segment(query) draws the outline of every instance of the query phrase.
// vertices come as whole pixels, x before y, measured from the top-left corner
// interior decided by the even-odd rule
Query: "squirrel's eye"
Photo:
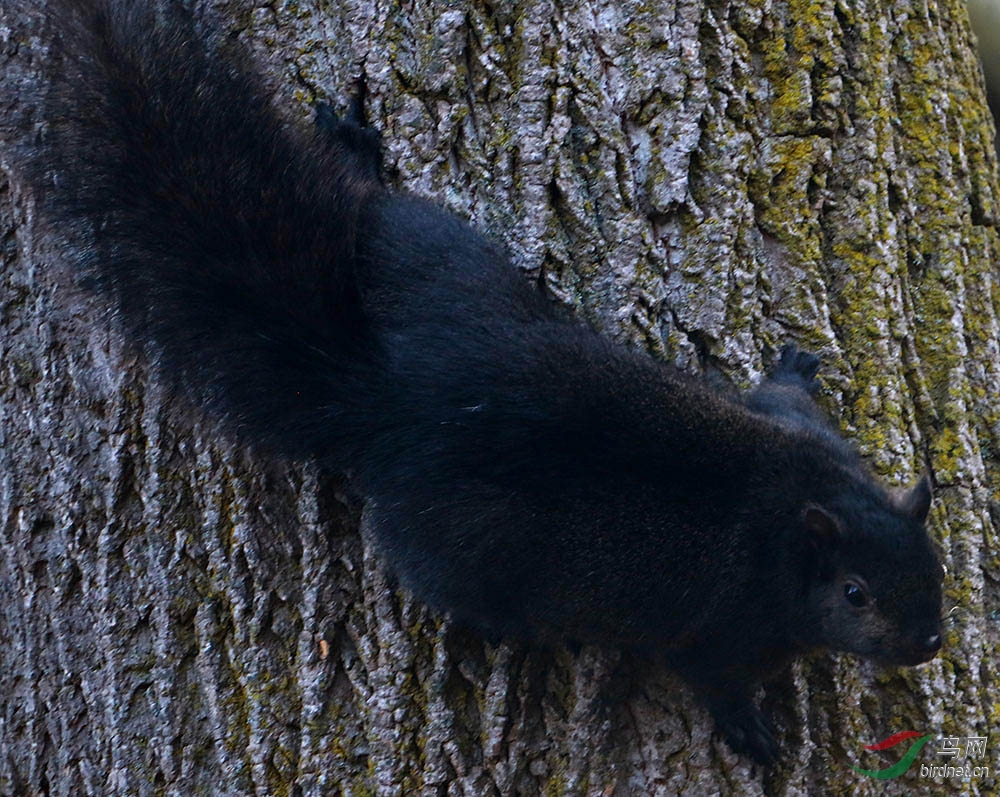
[[[867,598],[865,593],[856,583],[848,582],[844,587],[844,594],[847,601],[857,608],[863,608],[867,603]]]

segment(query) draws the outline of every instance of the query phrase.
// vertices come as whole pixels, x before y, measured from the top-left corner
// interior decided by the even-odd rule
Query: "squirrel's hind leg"
[[[358,166],[371,177],[381,180],[382,166],[382,145],[380,132],[368,125],[364,110],[366,91],[364,79],[360,78],[357,82],[350,101],[348,113],[342,117],[338,116],[327,102],[318,102],[315,106],[315,123],[323,138],[332,146],[342,148],[350,152],[355,156]]]

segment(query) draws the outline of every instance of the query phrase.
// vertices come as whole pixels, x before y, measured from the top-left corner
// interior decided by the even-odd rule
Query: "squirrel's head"
[[[912,489],[890,496],[870,494],[861,499],[854,490],[847,500],[832,501],[830,506],[807,505],[801,519],[809,553],[808,614],[819,644],[832,649],[850,652],[890,665],[915,665],[931,660],[941,647],[941,583],[944,572],[924,527],[931,501],[930,481],[925,475]]]

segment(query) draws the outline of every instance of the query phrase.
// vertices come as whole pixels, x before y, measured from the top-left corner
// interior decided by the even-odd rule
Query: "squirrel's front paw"
[[[818,391],[820,386],[816,378],[821,362],[819,357],[814,353],[800,349],[794,344],[787,344],[782,348],[780,359],[772,375],[772,379],[776,382],[790,383],[800,386],[810,394],[814,394]]]
[[[724,710],[716,709],[713,713],[717,728],[731,748],[737,753],[747,755],[760,765],[771,766],[779,759],[779,747],[770,723],[761,711],[749,702],[741,705],[728,707]]]

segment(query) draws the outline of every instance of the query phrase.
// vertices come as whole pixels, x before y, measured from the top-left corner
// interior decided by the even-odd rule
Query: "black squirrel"
[[[39,137],[7,130],[9,162],[78,274],[110,301],[128,334],[153,344],[160,372],[194,396],[244,440],[289,458],[315,458],[330,469],[346,471],[364,499],[376,540],[401,583],[423,601],[491,634],[609,644],[660,654],[697,690],[732,747],[766,763],[777,759],[775,736],[750,698],[757,683],[798,654],[820,648],[848,651],[897,666],[931,660],[941,646],[941,569],[923,525],[932,499],[928,477],[904,494],[890,493],[874,480],[855,451],[825,421],[814,402],[818,358],[788,346],[771,377],[749,395],[728,394],[603,337],[557,308],[520,275],[500,247],[429,202],[383,186],[379,136],[363,125],[360,97],[346,119],[321,106],[311,133],[283,123],[251,71],[223,57],[178,2],[157,10],[141,0],[55,0],[47,4],[53,42],[39,103],[46,127]]]

